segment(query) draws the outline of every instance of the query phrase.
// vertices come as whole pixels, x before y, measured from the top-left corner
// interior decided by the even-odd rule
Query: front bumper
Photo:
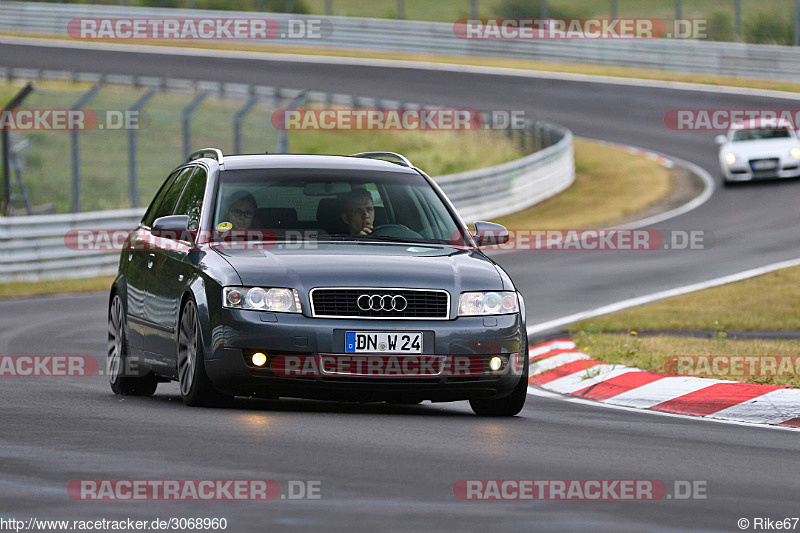
[[[725,179],[729,181],[748,181],[778,179],[787,179],[800,177],[800,161],[783,162],[779,168],[770,170],[756,171],[752,170],[748,165],[723,166],[722,169]]]
[[[524,348],[522,322],[519,315],[483,317],[460,317],[454,320],[434,321],[327,319],[310,318],[302,315],[223,309],[223,326],[216,328],[214,337],[220,340],[205,361],[206,371],[215,387],[228,394],[263,397],[292,397],[362,401],[398,400],[403,401],[453,401],[469,399],[501,398],[509,394],[523,377],[524,353],[521,364],[514,364],[515,354]],[[351,376],[295,377],[278,376],[268,369],[258,369],[247,363],[245,354],[258,350],[269,355],[291,355],[344,354],[344,331],[423,331],[423,353],[437,355],[461,355],[478,356],[488,361],[492,356],[500,355],[510,359],[503,372],[468,376],[358,377]]]

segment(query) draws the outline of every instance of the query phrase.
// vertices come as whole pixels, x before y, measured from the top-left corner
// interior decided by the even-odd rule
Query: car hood
[[[503,280],[494,263],[478,252],[470,250],[460,250],[452,247],[399,244],[395,243],[318,243],[315,249],[293,249],[279,245],[269,250],[233,250],[219,245],[212,247],[229,262],[240,276],[244,286],[280,287],[295,288],[303,294],[316,287],[376,287],[444,289],[454,295],[464,291],[504,290]]]
[[[788,157],[791,149],[800,145],[796,139],[771,139],[769,140],[757,140],[728,143],[722,146],[723,155],[729,151],[742,158],[752,158],[757,157],[761,158],[778,157]]]

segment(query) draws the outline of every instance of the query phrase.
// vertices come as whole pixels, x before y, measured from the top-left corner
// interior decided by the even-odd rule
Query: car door
[[[148,237],[150,244],[145,252],[146,267],[144,271],[144,284],[146,288],[146,296],[144,306],[144,341],[145,349],[152,358],[154,364],[169,365],[168,361],[164,354],[157,350],[158,339],[166,335],[171,337],[174,333],[174,326],[165,326],[169,321],[165,318],[172,313],[174,303],[162,296],[165,292],[160,288],[165,281],[165,273],[156,267],[161,249],[172,241],[161,236],[148,229]],[[176,177],[166,193],[152,221],[162,217],[172,215],[178,200],[196,167],[196,165],[180,168]]]
[[[146,327],[145,306],[147,295],[147,280],[149,276],[147,266],[151,246],[150,229],[161,204],[167,192],[180,172],[175,171],[164,182],[148,208],[139,226],[131,236],[129,241],[130,249],[122,254],[122,261],[128,261],[124,267],[126,286],[126,304],[128,321],[128,329],[127,340],[132,355],[137,355],[145,350]]]
[[[189,257],[193,243],[190,235],[175,235],[176,238],[166,237],[156,240],[156,254],[154,270],[158,281],[152,285],[153,291],[153,301],[164,302],[159,307],[159,313],[152,316],[157,326],[150,348],[166,361],[177,362],[176,339],[181,299],[185,288],[194,277],[194,264]],[[196,232],[199,228],[207,181],[207,170],[199,165],[191,176],[175,206],[172,215],[189,215],[189,229]]]

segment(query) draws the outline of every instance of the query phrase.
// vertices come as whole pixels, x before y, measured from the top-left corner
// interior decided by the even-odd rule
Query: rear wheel
[[[134,369],[130,366],[127,340],[125,336],[125,313],[121,298],[118,294],[113,297],[109,310],[108,325],[108,374],[112,391],[118,395],[141,396],[150,396],[154,394],[158,385],[158,380],[152,372],[143,376],[135,375],[130,375]]]
[[[191,406],[216,406],[227,402],[233,398],[223,395],[214,389],[212,384],[206,373],[204,363],[205,359],[201,333],[201,327],[196,305],[193,300],[188,300],[182,311],[178,339],[178,373],[181,395],[185,404]]]
[[[499,399],[481,400],[470,400],[470,405],[474,413],[480,416],[497,417],[508,417],[517,415],[523,408],[527,398],[528,378],[529,373],[528,369],[527,338],[521,349],[524,349],[524,358],[523,373],[519,382],[510,395],[504,398]]]

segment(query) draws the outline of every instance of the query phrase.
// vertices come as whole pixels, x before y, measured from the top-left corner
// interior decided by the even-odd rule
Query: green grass
[[[771,330],[780,331],[800,329],[800,315],[797,304],[800,299],[800,267],[792,267],[718,287],[695,292],[611,314],[585,320],[566,326],[569,332],[591,332],[681,330],[716,330],[723,332],[730,330]]]
[[[670,178],[667,170],[656,162],[641,155],[630,153],[625,149],[586,139],[575,139],[576,181],[570,188],[556,196],[523,211],[494,220],[511,229],[560,229],[609,226],[626,216],[639,212],[654,204],[670,192]]]
[[[343,131],[336,132],[302,131],[289,133],[289,152],[344,154],[373,150],[402,152],[433,176],[500,164],[526,155],[525,150],[500,133],[481,130],[460,132],[444,131],[413,132]],[[192,94],[158,93],[141,113],[137,141],[138,206],[147,205],[158,187],[173,168],[183,161],[181,111],[192,99]],[[85,211],[129,208],[128,130],[95,130],[80,132],[81,209]],[[71,136],[68,132],[50,131],[32,131],[25,134],[32,144],[24,175],[34,204],[54,203],[58,212],[67,212],[71,207]],[[207,98],[192,118],[192,148],[214,146],[233,154],[232,118],[243,102],[213,96]],[[30,109],[71,109],[90,85],[61,82],[36,82],[36,89],[23,104]],[[244,153],[274,152],[277,143],[277,133],[269,122],[273,109],[260,103],[249,114],[242,127]],[[87,107],[104,116],[106,110],[127,110],[146,90],[107,84]],[[6,102],[20,89],[21,84],[0,84],[0,101]],[[288,102],[283,100],[278,107],[286,106]]]
[[[755,356],[778,355],[797,356],[800,352],[800,340],[733,340],[723,337],[709,339],[674,336],[655,336],[642,338],[638,335],[603,334],[582,332],[573,336],[578,348],[594,358],[608,363],[629,366],[651,371],[676,373],[675,364],[666,362],[675,356],[701,356],[705,355],[740,356]],[[770,384],[796,387],[800,387],[800,377],[794,372],[781,376],[767,375],[743,376],[713,375],[717,379],[727,379],[752,383]]]

